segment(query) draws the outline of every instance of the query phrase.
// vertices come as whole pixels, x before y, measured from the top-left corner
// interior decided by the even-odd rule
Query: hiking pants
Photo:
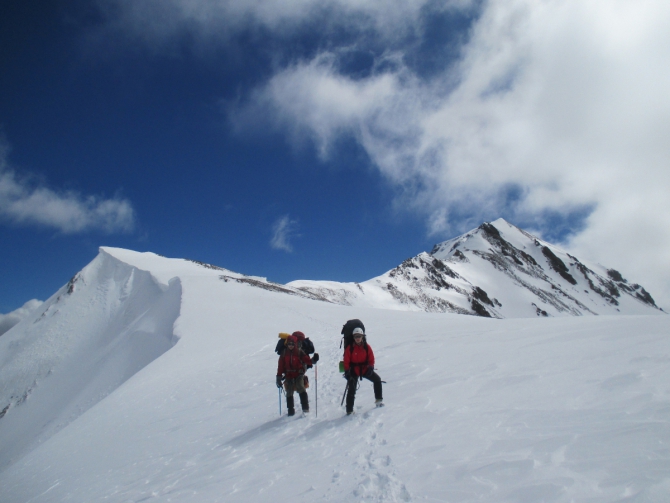
[[[294,392],[301,394],[306,392],[304,385],[304,376],[300,374],[297,378],[285,379],[284,384],[286,395],[287,397],[290,396],[292,397]]]
[[[289,415],[293,415],[295,410],[294,407],[294,399],[293,395],[296,391],[300,398],[301,405],[303,412],[308,412],[309,410],[308,396],[304,384],[304,376],[301,375],[295,378],[285,380],[284,384],[286,395],[287,406]]]
[[[359,377],[355,375],[349,379],[349,384],[346,399],[346,412],[353,412],[356,390]],[[382,399],[382,384],[380,376],[374,371],[362,377],[372,382],[375,396],[375,399]]]

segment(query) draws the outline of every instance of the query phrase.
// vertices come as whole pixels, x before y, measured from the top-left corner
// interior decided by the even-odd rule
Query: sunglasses
[[[294,343],[290,342],[285,345],[289,346],[294,346]]]
[[[354,335],[355,340],[356,339],[361,338],[363,338],[363,335],[361,334],[358,334]]]

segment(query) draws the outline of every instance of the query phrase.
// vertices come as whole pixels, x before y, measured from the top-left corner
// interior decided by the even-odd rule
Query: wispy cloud
[[[418,23],[423,9],[434,3],[430,0],[291,0],[263,0],[247,2],[224,0],[97,0],[101,13],[107,20],[106,28],[117,31],[142,40],[153,47],[168,45],[185,34],[204,43],[225,40],[232,35],[251,26],[260,27],[277,35],[289,34],[302,25],[316,22],[321,30],[328,31],[328,26],[337,25],[362,31],[374,30],[377,36],[394,38],[407,33],[408,26]],[[462,9],[476,3],[476,0],[448,0],[441,3],[441,9],[454,8]]]
[[[42,305],[43,301],[34,299],[27,302],[21,307],[7,314],[0,314],[0,335],[2,335],[30,314],[34,310],[41,305]]]
[[[135,213],[131,204],[127,199],[117,198],[107,199],[91,195],[87,196],[71,191],[58,191],[40,184],[35,183],[26,177],[21,177],[7,165],[7,149],[5,145],[0,150],[0,220],[19,226],[36,225],[55,229],[66,234],[70,234],[96,230],[108,233],[131,232],[135,225]]]
[[[270,242],[271,248],[281,250],[292,253],[293,249],[291,242],[290,242],[294,236],[295,238],[298,227],[298,221],[289,219],[289,215],[285,215],[277,220],[272,227],[273,236]]]

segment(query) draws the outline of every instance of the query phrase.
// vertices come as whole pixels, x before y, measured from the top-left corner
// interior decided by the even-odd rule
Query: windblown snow
[[[103,247],[97,257],[39,309],[0,337],[0,500],[4,502],[209,502],[346,501],[369,502],[563,502],[668,501],[670,494],[670,317],[660,315],[561,316],[505,319],[338,304],[322,292],[275,284],[202,263]],[[309,370],[311,412],[305,417],[279,416],[275,345],[278,331],[305,331],[321,356],[317,369]],[[375,409],[371,383],[363,381],[357,394],[355,415],[347,417],[340,405],[345,383],[338,371],[340,330],[346,319],[363,319],[384,385],[385,408]],[[608,272],[587,263],[567,259],[548,244],[525,248],[502,233],[508,243],[532,257],[542,272],[521,254],[519,268],[556,278],[562,274],[548,267],[545,245],[581,286],[590,278],[597,288]],[[436,258],[463,279],[458,250],[468,259],[499,263],[503,248],[476,248],[468,238],[417,258],[428,263]],[[492,315],[508,316],[506,299],[488,274],[467,280],[484,291],[496,308],[480,301]],[[619,290],[619,312],[639,304],[654,313],[664,314],[637,299],[620,286],[626,281],[610,277]],[[396,272],[396,278],[408,271],[420,281],[422,268],[406,266]],[[566,292],[592,311],[599,312],[562,283]],[[510,272],[539,289],[515,266]],[[473,306],[446,299],[471,313]]]

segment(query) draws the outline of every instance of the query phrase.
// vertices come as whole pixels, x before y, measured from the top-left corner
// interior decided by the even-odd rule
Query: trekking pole
[[[341,403],[341,407],[342,406],[348,389],[349,385],[349,381],[347,379],[347,384],[345,388]]]
[[[279,414],[281,418],[281,388],[278,388],[278,392]]]
[[[318,417],[318,365],[316,364],[314,365],[315,373],[315,417]]]

